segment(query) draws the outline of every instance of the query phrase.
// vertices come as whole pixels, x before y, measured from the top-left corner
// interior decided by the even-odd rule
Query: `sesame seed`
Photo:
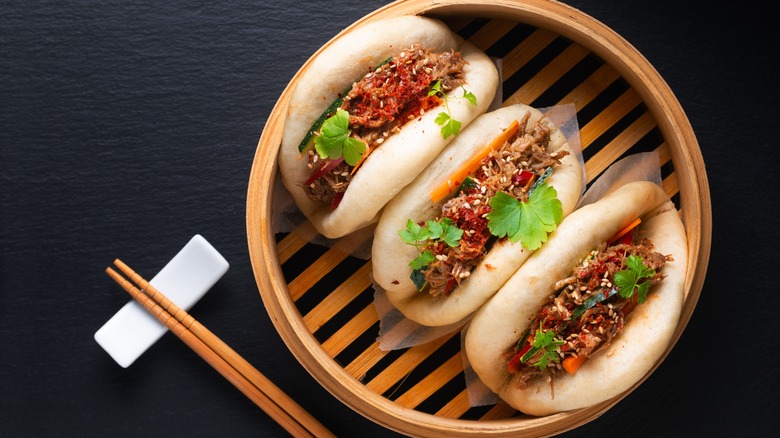
[[[382,144],[384,141],[386,139],[381,137],[376,140],[376,144]]]

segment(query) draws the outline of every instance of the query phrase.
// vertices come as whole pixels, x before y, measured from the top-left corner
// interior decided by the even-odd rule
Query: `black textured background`
[[[292,356],[276,332],[260,300],[249,263],[245,229],[246,188],[257,141],[276,99],[301,64],[320,46],[348,24],[388,2],[307,0],[295,2],[229,1],[3,1],[0,5],[0,368],[0,436],[286,436],[285,432],[179,341],[168,334],[128,369],[122,369],[92,340],[93,333],[128,299],[102,272],[118,256],[151,277],[197,232],[204,236],[232,263],[228,273],[191,312],[339,436],[395,436],[346,407],[316,383]],[[677,95],[696,132],[707,167],[713,203],[713,239],[709,270],[700,301],[686,331],[665,362],[642,386],[601,417],[565,436],[770,436],[780,430],[776,360],[778,348],[777,248],[778,68],[776,18],[759,3],[684,1],[566,1],[616,30],[654,65]]]

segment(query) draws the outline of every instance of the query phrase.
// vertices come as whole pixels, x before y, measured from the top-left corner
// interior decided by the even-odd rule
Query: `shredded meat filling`
[[[550,133],[548,125],[538,121],[527,130],[525,128],[531,113],[527,113],[519,123],[521,129],[501,147],[493,151],[484,159],[481,167],[471,177],[473,184],[445,203],[442,207],[441,217],[450,219],[464,232],[459,247],[450,247],[440,243],[424,249],[429,249],[436,255],[435,260],[422,271],[428,286],[428,291],[432,296],[448,295],[455,286],[461,283],[479,263],[495,240],[488,229],[486,215],[493,210],[489,204],[491,198],[499,191],[508,193],[522,201],[527,201],[530,189],[534,181],[549,167],[558,165],[563,157],[567,155],[567,151],[548,152]]]
[[[637,243],[608,245],[604,242],[598,249],[592,252],[572,270],[571,276],[560,280],[553,285],[555,293],[550,296],[529,326],[535,329],[554,330],[556,340],[564,341],[557,351],[560,361],[549,361],[546,368],[542,369],[536,365],[537,359],[534,355],[524,363],[515,364],[516,384],[521,389],[526,388],[535,377],[543,376],[551,382],[564,371],[560,362],[568,356],[592,356],[606,348],[623,327],[626,315],[631,311],[636,303],[635,298],[623,298],[617,293],[585,310],[575,317],[576,313],[590,299],[598,294],[606,294],[614,289],[613,280],[615,273],[626,268],[626,260],[630,254],[640,257],[647,267],[655,270],[654,276],[649,279],[651,288],[665,277],[659,271],[671,257],[655,252],[652,243],[646,238]],[[527,344],[527,335],[520,340],[515,348],[506,354],[507,360],[514,358]]]
[[[383,143],[387,137],[399,131],[403,125],[441,103],[438,96],[428,96],[429,87],[436,81],[440,81],[441,90],[446,93],[464,84],[464,67],[466,63],[459,52],[453,51],[434,53],[418,44],[404,50],[383,65],[367,73],[344,97],[341,107],[350,114],[351,135],[367,145],[366,156]],[[345,192],[352,179],[352,169],[344,162],[334,169],[303,187],[310,199],[326,203],[332,203],[335,195]],[[330,159],[319,159],[315,151],[308,154],[308,165],[312,172],[323,169],[330,163]]]

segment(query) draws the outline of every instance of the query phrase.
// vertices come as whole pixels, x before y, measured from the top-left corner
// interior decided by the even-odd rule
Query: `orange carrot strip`
[[[635,220],[631,222],[628,226],[625,227],[611,238],[608,242],[613,242],[619,239],[641,223],[641,218],[636,218]]]
[[[463,180],[480,167],[482,161],[491,151],[499,148],[519,130],[519,122],[515,120],[501,133],[486,146],[470,159],[462,166],[450,175],[450,177],[443,183],[431,190],[430,197],[435,204],[439,202],[456,189]]]
[[[582,355],[576,356],[569,356],[564,359],[562,363],[563,368],[570,374],[574,374],[580,367],[584,363],[588,356]]]

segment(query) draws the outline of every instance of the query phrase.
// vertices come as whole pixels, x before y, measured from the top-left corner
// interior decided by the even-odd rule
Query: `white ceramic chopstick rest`
[[[200,235],[195,235],[166,265],[149,283],[164,294],[175,304],[185,310],[189,310],[226,272],[229,265],[223,256]],[[131,300],[123,307],[96,332],[94,337],[98,344],[122,367],[128,367],[161,337],[168,329],[135,301]]]

